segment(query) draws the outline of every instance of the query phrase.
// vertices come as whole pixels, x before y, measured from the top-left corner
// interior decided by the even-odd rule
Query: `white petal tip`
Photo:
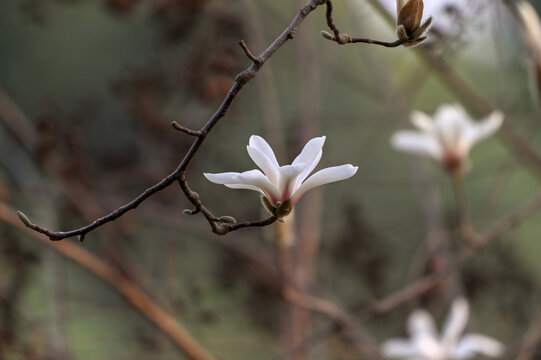
[[[253,146],[253,143],[258,140],[264,140],[264,139],[257,135],[251,135],[249,139],[249,145]]]
[[[490,121],[491,121],[495,124],[497,124],[496,127],[499,128],[503,122],[504,118],[504,116],[503,112],[497,110],[492,113],[489,116]]]

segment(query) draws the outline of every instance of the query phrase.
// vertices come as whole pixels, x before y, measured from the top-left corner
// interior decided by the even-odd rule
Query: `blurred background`
[[[313,343],[303,356],[288,356],[287,350],[330,322],[326,317],[299,309],[282,299],[273,239],[276,227],[243,229],[221,237],[214,235],[203,217],[182,214],[190,205],[176,185],[160,192],[127,215],[90,233],[83,244],[73,239],[53,243],[21,229],[12,212],[22,209],[33,221],[56,231],[78,228],[128,202],[175,169],[194,139],[169,127],[172,120],[196,130],[215,112],[234,81],[235,75],[251,64],[237,44],[242,38],[257,55],[285,29],[304,1],[266,0],[4,0],[0,2],[0,302],[0,359],[188,359],[172,339],[130,300],[126,286],[141,290],[148,300],[178,321],[200,344],[219,359],[362,359],[346,338],[338,334]],[[459,102],[478,120],[495,107],[505,112],[506,120],[527,146],[541,154],[539,99],[535,68],[513,1],[488,0],[462,1],[425,0],[425,15],[435,18],[429,41],[417,49],[376,47],[364,44],[340,46],[319,36],[326,27],[324,7],[315,10],[298,29],[295,39],[285,44],[240,94],[228,113],[210,135],[187,172],[188,182],[214,214],[233,216],[239,220],[256,220],[266,216],[255,192],[234,190],[208,182],[201,173],[249,170],[255,168],[245,149],[251,134],[263,136],[273,147],[281,164],[289,164],[311,137],[328,136],[319,168],[349,163],[360,167],[356,177],[307,193],[296,207],[293,246],[289,249],[291,282],[304,292],[326,296],[354,312],[451,262],[461,244],[456,233],[455,203],[448,174],[430,160],[399,153],[388,145],[393,131],[412,128],[408,116],[413,109],[433,114],[440,104]],[[452,298],[464,293],[473,309],[469,328],[498,339],[507,345],[506,358],[515,358],[527,333],[539,320],[541,277],[540,217],[536,215],[490,244],[437,289],[362,323],[377,342],[405,334],[405,319],[413,308],[427,305],[441,324]],[[475,147],[464,184],[473,227],[481,232],[538,192],[540,172],[496,136]],[[394,42],[394,1],[348,0],[334,2],[335,20],[340,30],[350,35]],[[528,356],[541,359],[535,346]],[[541,10],[541,1],[530,2]]]

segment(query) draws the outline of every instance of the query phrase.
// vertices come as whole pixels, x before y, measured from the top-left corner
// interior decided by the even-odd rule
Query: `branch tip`
[[[324,30],[322,30],[321,33],[322,37],[329,40],[334,41],[335,39],[333,35],[328,32]]]
[[[30,222],[30,221],[26,215],[20,211],[17,211],[17,215],[21,221],[26,227],[33,228],[34,226],[34,224]]]
[[[261,58],[254,55],[253,54],[249,49],[246,44],[244,40],[240,40],[242,41],[239,41],[239,44],[245,53],[248,58],[257,66],[260,66],[262,62]]]
[[[198,208],[194,209],[184,209],[183,212],[185,215],[194,215],[200,212],[200,209],[196,209]]]
[[[179,124],[175,121],[174,120],[171,124],[172,127],[177,130],[185,133],[189,135],[198,137],[202,135],[202,132],[200,131],[192,130]]]
[[[215,219],[216,223],[217,222],[229,224],[233,224],[237,223],[237,221],[234,217],[230,216],[222,216]]]

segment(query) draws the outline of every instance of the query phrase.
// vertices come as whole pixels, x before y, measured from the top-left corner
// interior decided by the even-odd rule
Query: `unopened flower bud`
[[[427,39],[427,36],[423,36],[431,24],[432,18],[430,17],[421,25],[424,5],[422,0],[397,0],[397,36],[403,43],[402,45],[406,47],[411,47],[416,46],[423,42]]]
[[[20,211],[16,211],[18,212],[16,213],[20,220],[28,227],[34,226],[33,225],[25,214]]]
[[[219,217],[215,220],[218,222],[230,224],[235,224],[237,221],[234,217],[230,216],[222,216],[220,217]]]

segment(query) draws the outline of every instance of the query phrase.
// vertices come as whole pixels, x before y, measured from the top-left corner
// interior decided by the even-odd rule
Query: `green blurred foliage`
[[[284,29],[301,4],[288,1],[236,1],[216,0],[118,1],[0,1],[0,86],[38,130],[37,147],[27,150],[4,125],[0,125],[0,143],[5,156],[0,157],[0,199],[54,230],[77,228],[125,203],[174,170],[193,139],[168,127],[171,120],[198,129],[215,112],[237,73],[250,64],[236,43],[245,38],[254,53],[260,52]],[[433,113],[440,104],[456,102],[458,97],[408,48],[389,49],[366,45],[342,46],[322,39],[318,32],[326,27],[323,9],[319,9],[300,26],[295,40],[286,44],[248,85],[207,140],[187,174],[192,187],[215,214],[254,220],[264,215],[256,193],[228,189],[205,181],[202,172],[242,171],[255,167],[244,149],[250,135],[259,133],[276,148],[282,165],[291,161],[310,137],[327,135],[321,167],[350,163],[360,166],[356,177],[322,189],[321,218],[315,220],[322,239],[313,275],[324,290],[353,310],[402,287],[427,271],[426,222],[421,203],[427,194],[419,179],[432,183],[442,200],[441,211],[452,249],[456,248],[453,193],[447,174],[431,161],[396,152],[388,143],[394,130],[410,128],[409,114],[413,109]],[[274,289],[267,287],[238,252],[215,238],[201,216],[187,217],[181,211],[190,205],[173,185],[113,224],[89,234],[83,246],[124,273],[177,319],[220,360],[273,358],[284,350],[282,337],[286,307]],[[184,358],[166,336],[127,303],[113,288],[80,266],[47,249],[26,234],[0,224],[0,288],[2,315],[0,319],[0,357],[11,359],[159,359]],[[540,218],[538,214],[479,253],[455,277],[474,308],[473,329],[498,338],[514,349],[538,308],[541,277],[539,230]],[[460,44],[434,40],[447,59],[494,103],[501,107],[534,148],[540,151],[538,102],[530,96],[525,60],[527,56],[516,20],[499,4],[499,16],[474,28]],[[475,148],[472,154],[473,169],[464,180],[474,228],[483,230],[528,199],[538,190],[538,179],[494,137]],[[337,24],[348,34],[391,40],[394,32],[366,2],[335,2]],[[413,307],[430,303],[438,314],[444,314],[448,301],[434,305],[430,295],[365,323],[379,341],[404,333],[404,320]],[[268,259],[275,257],[267,229],[244,229],[225,238],[246,243]],[[314,348],[313,358],[346,359],[354,358],[335,337]],[[313,330],[327,322],[322,316],[313,316]],[[304,214],[302,199],[296,217]]]

